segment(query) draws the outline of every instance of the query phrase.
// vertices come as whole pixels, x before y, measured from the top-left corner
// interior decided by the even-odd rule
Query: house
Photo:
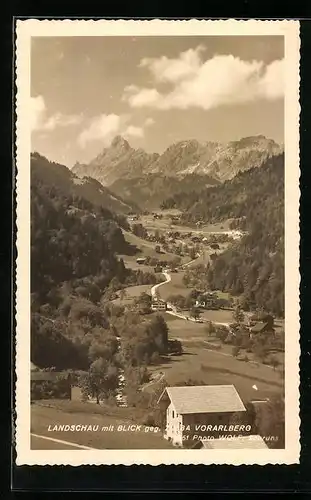
[[[258,322],[254,324],[250,328],[250,336],[252,337],[253,335],[262,334],[275,334],[275,331],[273,323],[273,317],[271,321],[271,319]]]
[[[157,265],[156,266],[154,269],[154,272],[157,273],[162,273],[163,268],[161,267],[163,266]]]
[[[137,258],[136,260],[137,264],[141,264],[140,265],[145,263],[146,262],[146,258],[142,257],[141,258]]]
[[[158,403],[161,409],[166,412],[166,424],[164,438],[170,440],[175,446],[182,446],[185,441],[190,441],[194,439],[199,439],[207,436],[217,438],[223,434],[224,428],[230,423],[232,414],[246,412],[245,407],[238,393],[233,385],[206,385],[202,386],[166,387],[159,398]]]
[[[208,309],[219,309],[218,298],[217,294],[206,292],[208,293],[203,293],[198,296],[196,300],[195,305],[196,307],[200,307]]]
[[[152,310],[161,311],[166,311],[167,309],[167,304],[164,300],[157,298],[153,298],[152,302],[151,307]]]
[[[268,447],[263,438],[259,435],[247,435],[243,436],[226,437],[215,439],[203,439],[197,440],[192,448],[197,449],[267,449]]]
[[[129,216],[128,219],[129,222],[133,222],[138,220],[138,216],[136,215],[131,215],[133,216]]]
[[[260,313],[258,314],[254,314],[251,316],[249,318],[248,323],[249,321],[249,326],[253,326],[257,323],[267,323],[272,329],[274,326],[274,318],[273,316],[269,314]]]
[[[31,369],[31,400],[42,399],[54,398],[65,399],[71,399],[72,394],[72,384],[71,375],[66,372],[47,371],[35,370]]]

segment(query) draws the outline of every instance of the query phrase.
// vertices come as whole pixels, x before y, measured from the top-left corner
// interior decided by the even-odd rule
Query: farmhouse
[[[198,440],[205,437],[218,438],[229,431],[231,434],[235,432],[242,433],[246,431],[245,426],[240,426],[230,425],[232,414],[246,412],[244,405],[238,393],[233,385],[207,385],[201,386],[166,387],[158,401],[160,408],[166,412],[166,424],[164,438],[169,440],[175,445],[182,446],[185,441]]]
[[[63,399],[71,399],[72,395],[72,384],[71,375],[65,372],[43,371],[32,369],[31,372],[31,400],[40,399],[46,399],[56,397]]]
[[[193,448],[200,449],[264,449],[268,448],[263,438],[259,435],[244,435],[246,436],[224,437],[216,439],[205,439],[199,440],[194,444]]]
[[[251,336],[258,334],[264,333],[267,334],[273,334],[275,333],[274,324],[274,320],[272,316],[268,316],[263,320],[258,322],[252,325],[250,329]]]
[[[160,311],[165,311],[167,308],[167,303],[163,300],[158,298],[154,298],[152,301],[151,309],[153,310]]]
[[[202,307],[208,309],[218,309],[219,307],[217,294],[213,293],[203,293],[197,297],[195,304],[196,307]]]
[[[144,264],[146,262],[146,258],[142,257],[141,258],[137,258],[136,260],[137,264]]]

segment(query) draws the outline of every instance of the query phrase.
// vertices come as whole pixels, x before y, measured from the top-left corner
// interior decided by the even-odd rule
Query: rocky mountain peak
[[[111,147],[114,148],[120,148],[127,150],[131,149],[131,148],[127,140],[125,140],[122,136],[118,135],[112,140],[110,148]]]
[[[142,148],[136,149],[132,148],[126,139],[118,134],[112,141],[110,146],[106,148],[93,160],[87,165],[78,165],[73,168],[74,173],[81,177],[87,175],[96,179],[104,185],[111,185],[119,179],[128,179],[145,177],[149,174],[161,175],[165,177],[183,177],[194,174],[201,176],[207,175],[217,181],[224,181],[232,178],[239,172],[254,167],[259,167],[267,157],[280,153],[283,149],[273,140],[269,139],[262,135],[247,137],[226,143],[221,143],[209,141],[200,144],[196,139],[183,140],[170,145],[161,155],[146,153]]]

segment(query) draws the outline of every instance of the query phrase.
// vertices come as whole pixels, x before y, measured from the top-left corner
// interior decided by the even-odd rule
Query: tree
[[[135,299],[134,304],[137,310],[140,314],[149,314],[151,311],[151,296],[146,293],[147,292],[143,292]]]
[[[159,353],[160,352],[155,351],[152,355],[150,359],[151,364],[156,365],[160,364],[162,361],[162,359]]]
[[[238,305],[234,311],[233,314],[234,320],[235,318],[236,323],[240,324],[241,323],[244,321],[244,314],[240,306]]]
[[[168,344],[168,327],[166,322],[164,318],[158,313],[149,323],[146,328],[147,336],[153,340],[158,351],[162,354],[167,352]]]
[[[105,338],[98,341],[94,340],[90,345],[88,354],[90,361],[94,361],[100,358],[110,361],[112,360],[118,349],[118,342],[116,338],[112,336],[109,336]]]
[[[213,335],[211,334],[215,333],[215,328],[214,324],[211,321],[207,322],[207,323],[205,327],[205,331],[208,336]]]
[[[255,408],[256,413],[255,424],[260,435],[270,437],[275,439],[268,441],[270,447],[277,448],[284,448],[285,444],[285,411],[284,398],[281,394],[271,395],[271,397],[266,403],[262,403]]]
[[[145,227],[140,223],[136,223],[132,225],[132,230],[133,234],[143,239],[146,237],[147,233],[147,231]]]
[[[185,306],[185,297],[179,294],[175,295],[171,295],[167,298],[167,302],[174,305],[175,306],[179,309],[183,309]]]
[[[237,357],[240,351],[240,347],[236,345],[235,344],[232,348],[232,355],[235,357]]]
[[[194,247],[191,247],[189,250],[189,257],[192,259],[190,260],[194,260],[196,257],[196,252]]]
[[[190,317],[194,318],[196,322],[199,318],[200,318],[201,314],[200,310],[196,307],[192,307],[190,311]]]
[[[118,386],[118,372],[115,366],[110,365],[108,361],[102,358],[97,358],[91,365],[87,373],[80,376],[80,386],[84,395],[96,398],[96,403],[99,404],[101,399],[109,397],[115,391]]]
[[[254,344],[253,347],[253,352],[257,358],[261,361],[263,361],[266,357],[267,353],[267,349],[260,341],[256,339]]]
[[[271,355],[269,361],[269,365],[270,363],[272,367],[273,365],[274,372],[276,369],[280,364],[279,360],[278,359],[275,355]]]

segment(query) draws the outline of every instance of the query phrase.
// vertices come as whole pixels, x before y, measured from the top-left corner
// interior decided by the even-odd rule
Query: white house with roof
[[[233,385],[205,385],[203,386],[166,387],[159,398],[158,403],[162,409],[166,411],[166,424],[164,438],[169,440],[175,445],[182,446],[184,441],[194,439],[195,434],[197,440],[207,436],[217,438],[226,432],[231,420],[233,414],[245,412],[246,416],[246,409],[238,393]]]

